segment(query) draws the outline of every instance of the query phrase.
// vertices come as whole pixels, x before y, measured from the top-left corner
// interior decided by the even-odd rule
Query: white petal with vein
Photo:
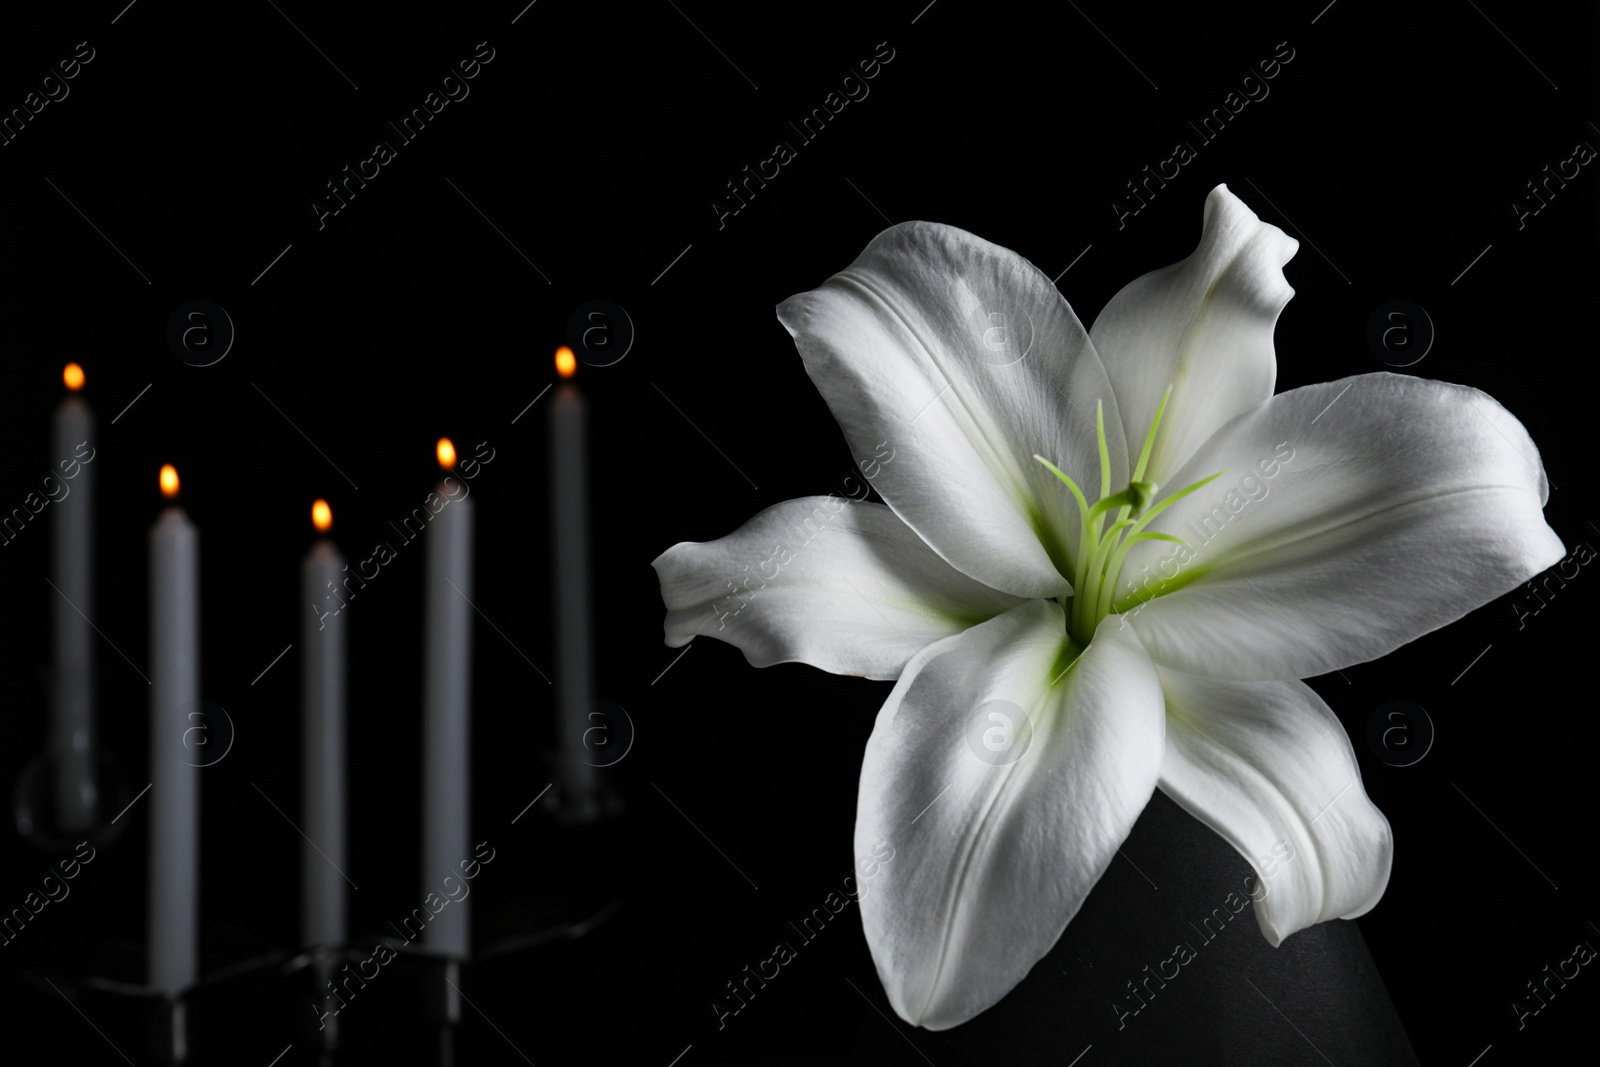
[[[1492,398],[1473,388],[1381,372],[1289,391],[1228,425],[1202,447],[1171,483],[1181,486],[1222,470],[1228,472],[1160,514],[1151,527],[1187,539],[1187,547],[1153,541],[1134,547],[1122,572],[1119,599],[1140,588],[1168,589],[1129,615],[1152,657],[1164,665],[1200,674],[1243,679],[1291,679],[1314,676],[1380,657],[1496,598],[1561,559],[1565,549],[1542,515],[1548,489],[1538,451],[1522,425]]]
[[[1298,242],[1259,218],[1224,185],[1218,185],[1205,201],[1202,237],[1195,252],[1178,263],[1142,276],[1123,288],[1097,316],[1090,333],[1116,389],[1131,454],[1137,457],[1165,389],[1174,386],[1146,474],[1160,485],[1222,424],[1266,400],[1273,393],[1276,371],[1273,336],[1276,320],[1293,293],[1281,270],[1298,249]]]
[[[1160,672],[1167,708],[1167,744],[1161,772],[1161,789],[1231,843],[1256,869],[1258,880],[1249,890],[1261,932],[1275,947],[1294,932],[1333,918],[1354,918],[1370,910],[1382,896],[1389,879],[1393,849],[1391,826],[1365,793],[1349,737],[1332,710],[1303,682],[1226,682],[1164,669]]]
[[[855,834],[856,856],[892,853],[870,879],[860,879],[863,924],[879,975],[894,1009],[907,1021],[935,1030],[956,1026],[996,1003],[1049,951],[1110,862],[1152,793],[1161,760],[1164,724],[1159,678],[1132,630],[1104,624],[1084,654],[1062,671],[1065,616],[1054,602],[1034,600],[928,649],[911,662],[879,714],[864,757]]]
[[[884,505],[819,495],[788,501],[765,509],[733,533],[709,543],[680,542],[654,561],[666,607],[666,643],[676,648],[701,635],[734,643],[754,666],[799,661],[836,673],[894,680],[916,650],[1012,608],[1020,600],[982,585],[946,564]]]
[[[812,291],[791,297],[779,306],[778,316],[794,338],[806,367],[857,455],[873,454],[885,441],[895,454],[870,480],[888,505],[947,561],[992,587],[1026,598],[1065,595],[1071,584],[1067,556],[1075,547],[1080,520],[1071,496],[1032,456],[1041,453],[1073,477],[1093,500],[1101,481],[1095,433],[1096,400],[1103,401],[1115,491],[1125,483],[1129,469],[1122,425],[1109,380],[1084,328],[1046,276],[1021,256],[950,226],[912,221],[879,233],[852,265]]]

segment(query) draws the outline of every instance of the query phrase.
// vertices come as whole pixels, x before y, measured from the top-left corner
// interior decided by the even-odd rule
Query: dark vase
[[[1274,949],[1259,931],[1248,897],[1255,871],[1228,843],[1158,790],[1106,873],[1054,947],[1001,1003],[961,1026],[940,1033],[912,1028],[895,1016],[876,981],[864,987],[882,1013],[868,1011],[863,1018],[854,1059],[862,1063],[914,1063],[907,1041],[938,1067],[972,1064],[1182,1065],[1186,1067],[1289,1067],[1301,1064],[1415,1067],[1418,1061],[1355,921],[1333,920],[1296,933]]]

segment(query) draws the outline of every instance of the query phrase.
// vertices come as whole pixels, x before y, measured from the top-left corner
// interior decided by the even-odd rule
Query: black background
[[[99,703],[103,743],[143,787],[148,690],[133,667],[147,665],[145,531],[159,509],[155,470],[175,462],[203,542],[203,694],[233,717],[236,747],[203,775],[203,971],[296,942],[299,836],[263,797],[296,814],[299,650],[251,683],[300,630],[297,577],[313,497],[329,498],[346,557],[361,558],[432,486],[435,437],[496,449],[472,488],[478,503],[474,827],[498,852],[473,889],[483,919],[555,893],[625,906],[591,934],[469,971],[460,1062],[629,1062],[835,1062],[889,1012],[852,913],[720,1031],[706,1001],[849,874],[856,773],[874,714],[891,687],[790,665],[755,671],[733,647],[702,639],[670,670],[652,558],[677,541],[718,538],[772,502],[840,488],[855,465],[772,307],[846,265],[889,221],[941,220],[1018,251],[1055,278],[1086,324],[1120,286],[1193,250],[1205,194],[1219,181],[1302,243],[1286,274],[1297,292],[1276,327],[1280,390],[1385,368],[1364,340],[1369,313],[1396,297],[1426,307],[1439,336],[1414,373],[1486,389],[1528,426],[1555,486],[1545,514],[1565,544],[1600,544],[1590,476],[1598,181],[1588,166],[1520,230],[1509,204],[1523,182],[1599,138],[1593,9],[1373,3],[1066,7],[1051,15],[1005,4],[587,5],[558,0],[418,6],[116,1],[7,13],[0,48],[0,105],[8,110],[84,39],[96,57],[0,154],[6,509],[40,485],[64,361],[81,362],[98,418]],[[1395,827],[1393,880],[1360,927],[1422,1063],[1540,1063],[1587,1040],[1600,988],[1587,969],[1519,1031],[1508,1001],[1582,939],[1598,945],[1590,784],[1597,734],[1587,677],[1596,580],[1586,568],[1521,629],[1504,600],[1373,663],[1313,681],[1354,738],[1367,790]],[[573,307],[595,297],[626,307],[638,332],[626,360],[579,374],[592,408],[593,560],[601,696],[627,709],[638,739],[613,776],[628,806],[621,821],[593,835],[558,834],[539,810],[510,823],[546,784],[553,691],[531,666],[552,661],[544,420],[551,359]],[[410,546],[351,605],[351,924],[369,942],[417,904],[422,549]],[[37,1045],[61,1062],[110,1063],[140,1042],[96,1001],[74,1007],[36,978],[104,973],[143,924],[144,804],[112,845],[3,952],[5,1042]],[[8,641],[2,780],[10,784],[45,743],[49,510],[0,553]],[[199,1021],[208,1063],[306,1062],[294,979],[261,980]],[[1282,40],[1295,50],[1269,89],[1120,230],[1108,201],[1179,138]],[[720,230],[709,202],[883,40],[895,51],[869,89]],[[320,230],[309,202],[485,39],[496,56],[427,129]],[[413,982],[379,978],[342,1020],[358,1063],[425,1060]],[[1367,716],[1391,698],[1422,704],[1438,729],[1431,753],[1415,767],[1386,767],[1365,746]],[[167,315],[195,297],[226,307],[238,337],[222,363],[192,368],[165,347]],[[1122,1063],[1109,1004],[1118,976],[1098,1001],[1060,1005],[1061,1063]],[[55,859],[5,828],[0,907],[18,905]],[[967,1052],[897,1021],[896,1062],[961,1063]],[[1156,854],[1131,856],[1158,881],[1185,876]],[[1289,1034],[1295,1062],[1323,1062]]]

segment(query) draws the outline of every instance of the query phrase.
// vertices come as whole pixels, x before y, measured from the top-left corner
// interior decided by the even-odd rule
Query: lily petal
[[[1186,810],[1226,839],[1254,866],[1261,881],[1249,892],[1261,932],[1274,947],[1294,932],[1333,918],[1354,918],[1370,910],[1382,896],[1389,879],[1394,845],[1388,821],[1365,794],[1349,737],[1332,710],[1302,682],[1237,682],[1210,679],[1162,668],[1160,673],[1167,709],[1167,741],[1159,786]]]
[[[1095,433],[1096,401],[1103,401],[1115,492],[1126,482],[1128,465],[1114,392],[1086,331],[1047,277],[1023,257],[954,227],[912,221],[879,233],[852,265],[812,291],[791,297],[779,306],[777,315],[794,338],[806,367],[857,455],[873,455],[885,442],[894,453],[869,479],[890,507],[946,561],[992,587],[1024,598],[1067,594],[1080,520],[1071,496],[1032,456],[1042,453],[1092,494],[1100,487],[1100,465]]]
[[[1145,476],[1164,486],[1171,474],[1225,422],[1265,401],[1273,394],[1276,370],[1272,331],[1280,312],[1294,294],[1281,269],[1298,249],[1298,242],[1273,225],[1264,223],[1224,185],[1218,185],[1206,199],[1202,234],[1197,250],[1184,260],[1136,279],[1114,296],[1094,322],[1090,334],[1116,389],[1131,454],[1137,456],[1168,385],[1173,390]]]
[[[1160,594],[1126,615],[1157,663],[1193,673],[1237,679],[1292,679],[1317,675],[1380,657],[1509,591],[1563,557],[1563,544],[1542,517],[1548,488],[1538,451],[1521,423],[1493,399],[1474,388],[1379,372],[1285,392],[1221,430],[1177,473],[1172,484],[1187,484],[1219,471],[1228,472],[1163,512],[1151,527],[1185,539],[1188,545],[1141,543],[1130,552],[1120,580],[1117,607],[1127,608],[1137,587]]]
[[[654,560],[666,607],[666,644],[676,648],[701,635],[723,639],[741,649],[754,667],[799,661],[831,672],[894,680],[916,650],[1015,607],[1019,599],[986,587],[945,563],[884,505],[818,495],[789,501],[765,509],[730,535],[708,543],[681,542]]]
[[[1152,793],[1160,767],[1164,726],[1158,675],[1132,630],[1104,624],[1085,652],[1063,667],[1065,617],[1058,604],[1037,599],[931,647],[911,661],[879,714],[863,760],[855,837],[856,856],[891,857],[859,878],[863,924],[880,978],[896,1012],[909,1022],[939,1031],[960,1024],[998,1002],[1049,951],[1103,873]]]

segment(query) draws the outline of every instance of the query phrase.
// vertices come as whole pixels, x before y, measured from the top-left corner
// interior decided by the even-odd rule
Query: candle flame
[[[438,441],[436,448],[437,459],[441,468],[447,470],[456,464],[456,451],[450,439],[442,436]]]
[[[555,366],[558,373],[562,378],[571,378],[575,374],[577,363],[574,353],[568,346],[562,345],[555,352]]]
[[[332,522],[331,508],[325,500],[317,498],[312,507],[312,521],[316,531],[325,533],[331,528]]]
[[[85,381],[85,374],[81,367],[75,362],[69,362],[65,367],[63,373],[63,380],[68,389],[74,391],[80,390]]]
[[[159,480],[161,491],[166,498],[175,498],[179,490],[179,478],[175,467],[170,464],[165,464],[160,468]]]

